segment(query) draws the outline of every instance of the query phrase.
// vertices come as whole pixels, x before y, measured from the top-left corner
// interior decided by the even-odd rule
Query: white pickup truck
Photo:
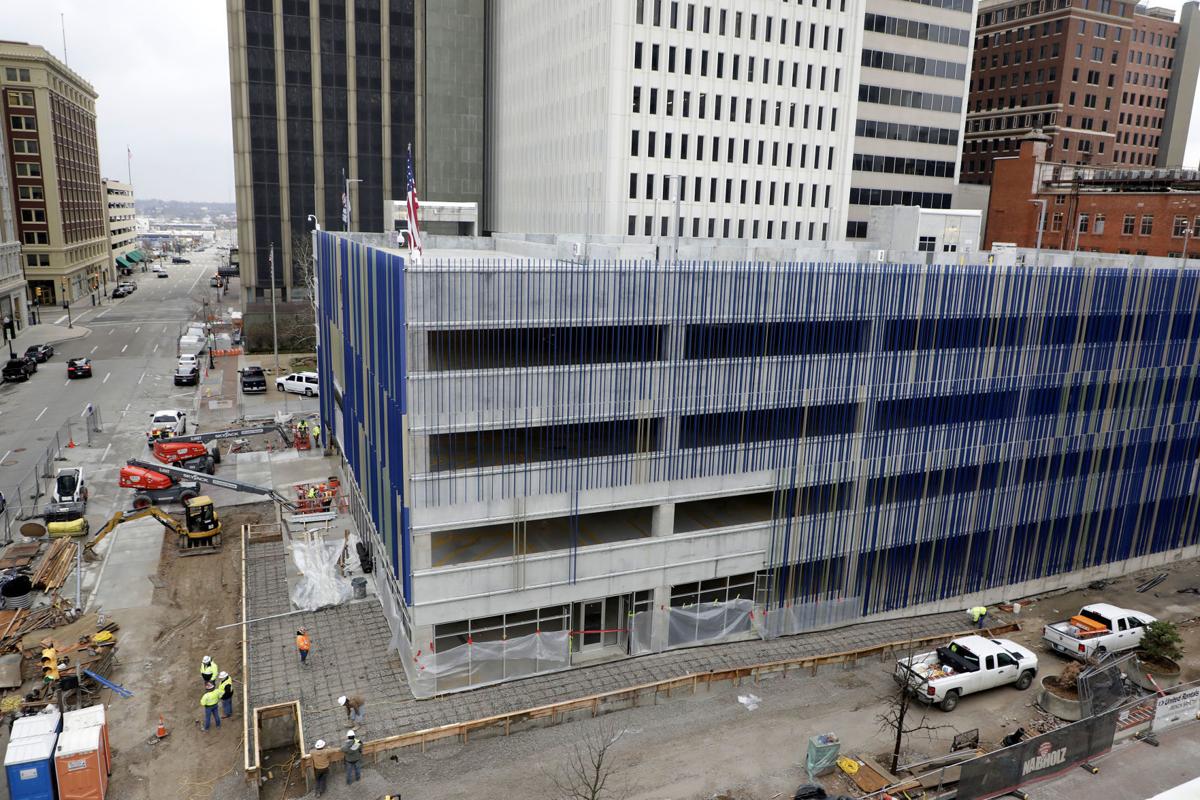
[[[1107,653],[1133,649],[1139,645],[1146,625],[1157,620],[1153,617],[1140,611],[1125,609],[1108,604],[1101,603],[1084,606],[1079,613],[1068,620],[1047,625],[1043,630],[1043,638],[1053,650],[1070,657],[1085,660],[1093,656],[1101,657]]]
[[[1021,690],[1029,687],[1038,669],[1037,657],[1029,650],[1009,640],[972,635],[958,638],[932,652],[917,655],[897,661],[894,677],[902,685],[907,685],[915,696],[948,712],[953,710],[962,696],[1009,684]]]

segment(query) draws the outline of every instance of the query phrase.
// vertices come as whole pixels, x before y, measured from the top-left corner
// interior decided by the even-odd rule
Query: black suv
[[[35,373],[37,369],[37,361],[31,357],[20,357],[8,360],[0,373],[5,381],[9,382],[22,381],[27,381],[31,375]]]
[[[240,370],[241,376],[241,387],[244,394],[255,393],[265,393],[267,388],[266,378],[263,368],[258,365],[248,365]]]
[[[191,264],[190,260],[186,258],[175,256],[177,257],[172,257],[171,262],[173,264]]]

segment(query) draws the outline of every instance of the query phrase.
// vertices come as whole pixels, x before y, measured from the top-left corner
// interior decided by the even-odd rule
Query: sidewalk
[[[38,344],[55,344],[85,337],[91,333],[91,329],[81,325],[71,327],[49,323],[44,323],[26,327],[12,342],[12,347],[15,352],[23,352],[27,347]]]
[[[1193,723],[1159,735],[1160,746],[1155,747],[1131,738],[1115,745],[1109,754],[1093,761],[1099,772],[1093,775],[1081,769],[1075,769],[1056,779],[1023,787],[1030,796],[1039,800],[1075,800],[1086,797],[1117,798],[1124,800],[1143,800],[1200,776],[1200,728]]]

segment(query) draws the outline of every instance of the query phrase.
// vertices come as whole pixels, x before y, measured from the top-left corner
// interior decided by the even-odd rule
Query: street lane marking
[[[12,450],[10,449],[4,454],[3,458],[0,458],[0,465],[4,465],[3,464],[7,459],[10,454],[11,454]]]
[[[93,354],[98,350],[98,346],[94,346],[91,350],[89,354]]]
[[[69,379],[64,382],[64,386],[68,386],[70,385],[70,381]]]
[[[140,325],[136,327],[134,332],[135,334],[141,331],[141,327]]]
[[[106,447],[102,455],[102,463],[106,458],[112,446],[110,442]]]
[[[146,374],[144,371],[139,378],[137,382],[140,385],[143,381],[144,378]]]
[[[110,328],[109,332],[108,330],[108,335],[112,335],[112,334],[115,330],[115,328]]]
[[[98,313],[96,317],[98,319],[102,317],[106,314],[112,309],[110,308]]]
[[[48,409],[48,407],[46,407],[35,417],[35,421],[39,421],[46,412]]]
[[[67,319],[67,315],[63,315],[54,322],[54,324],[61,324],[61,322]]]
[[[120,352],[123,353],[127,350],[128,345],[127,344],[122,347]]]
[[[111,376],[111,372],[108,372],[102,382],[102,384],[107,382]]]
[[[157,349],[158,351],[160,345],[156,343],[154,347],[152,352],[157,352]]]

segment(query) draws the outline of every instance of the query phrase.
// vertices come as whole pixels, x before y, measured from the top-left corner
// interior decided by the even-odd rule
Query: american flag
[[[412,147],[409,143],[408,150],[407,175],[407,223],[410,236],[410,248],[421,254],[423,250],[420,236],[418,214],[419,206],[412,154]]]

